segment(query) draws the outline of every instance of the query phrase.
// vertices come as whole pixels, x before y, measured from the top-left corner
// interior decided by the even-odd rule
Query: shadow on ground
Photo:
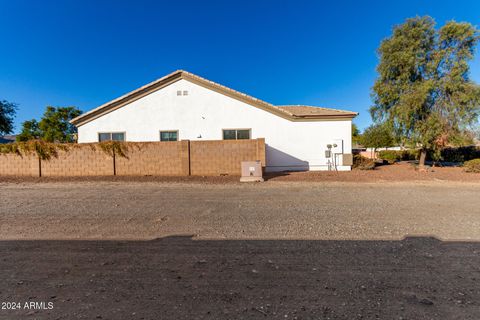
[[[332,241],[234,240],[218,241],[193,240],[188,237],[169,237],[150,241],[0,241],[0,301],[39,301],[54,302],[53,310],[0,310],[0,319],[30,318],[36,319],[311,319],[480,319],[480,242],[442,242],[432,238],[408,238],[402,241]]]

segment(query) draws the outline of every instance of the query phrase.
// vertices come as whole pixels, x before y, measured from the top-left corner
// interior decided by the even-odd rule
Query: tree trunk
[[[422,149],[420,153],[419,164],[419,168],[423,169],[425,168],[425,164],[427,153],[428,152],[424,149]]]

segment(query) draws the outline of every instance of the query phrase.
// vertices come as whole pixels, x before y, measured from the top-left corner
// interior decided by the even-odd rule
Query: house
[[[307,170],[326,170],[336,168],[340,170],[350,170],[352,156],[351,123],[357,112],[301,105],[273,105],[185,71],[179,70],[135,90],[81,115],[70,122],[78,128],[78,143],[85,143],[109,140],[132,141],[218,140],[225,139],[246,139],[265,138],[266,148],[266,171]]]
[[[3,144],[12,143],[16,141],[16,135],[6,135],[4,136],[0,136],[0,144]]]

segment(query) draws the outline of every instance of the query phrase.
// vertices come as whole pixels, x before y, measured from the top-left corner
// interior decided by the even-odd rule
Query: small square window
[[[237,140],[242,139],[250,139],[250,130],[237,130]]]
[[[176,131],[161,131],[160,134],[160,141],[178,141],[178,132]]]
[[[180,90],[177,91],[177,96],[181,96],[182,95],[182,91]]]
[[[99,133],[99,142],[106,141],[112,140],[111,139],[111,133]]]
[[[187,96],[188,95],[188,91],[183,91],[183,96]]]
[[[110,140],[117,141],[125,141],[125,134],[123,133],[112,133],[112,139]]]
[[[236,140],[236,130],[223,130],[223,139],[226,140]]]

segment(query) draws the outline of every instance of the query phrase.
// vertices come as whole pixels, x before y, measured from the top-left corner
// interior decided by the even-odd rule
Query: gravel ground
[[[153,180],[94,180],[0,183],[0,302],[21,302],[20,310],[0,310],[1,319],[480,319],[480,183],[443,181],[362,183],[328,182],[291,182],[270,180],[266,183],[240,184],[226,179],[214,184],[211,180],[161,182]],[[53,303],[52,310],[25,309],[25,302]]]
[[[436,319],[480,319],[480,245],[476,242],[453,242],[444,243],[428,238],[411,238],[401,241],[247,240],[201,240],[193,241],[188,238],[174,237],[151,241],[0,241],[0,296],[2,301],[19,301],[23,307],[24,302],[41,301],[54,304],[52,310],[0,310],[0,319],[236,319]]]
[[[409,235],[430,235],[447,240],[480,240],[480,184],[444,182],[390,183],[363,184],[345,183],[269,182],[261,184],[224,184],[132,182],[127,184],[120,182],[97,181],[93,182],[76,182],[0,184],[2,195],[0,202],[0,239],[151,239],[174,235],[191,235],[204,239],[351,239],[356,240],[391,239],[398,240]]]

